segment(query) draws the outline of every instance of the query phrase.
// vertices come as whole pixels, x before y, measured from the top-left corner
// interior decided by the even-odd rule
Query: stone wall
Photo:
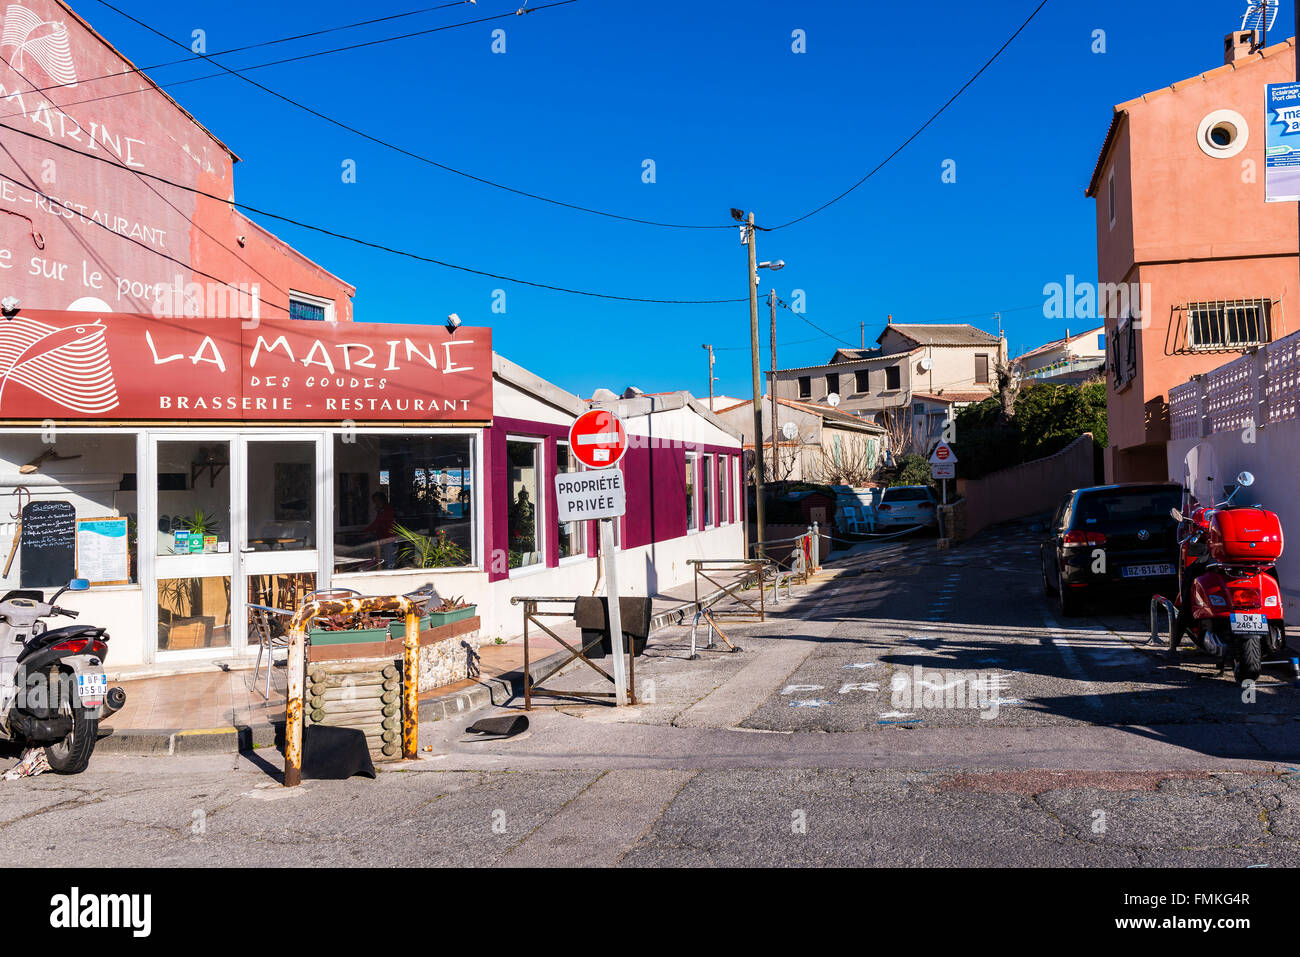
[[[478,675],[477,650],[489,640],[477,628],[472,631],[424,644],[419,649],[419,689],[421,693],[463,680],[468,677],[474,677]]]

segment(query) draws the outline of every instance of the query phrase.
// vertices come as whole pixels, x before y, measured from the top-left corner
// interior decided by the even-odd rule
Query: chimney
[[[1225,64],[1232,64],[1251,55],[1256,51],[1256,32],[1249,30],[1235,31],[1225,36],[1224,43]]]
[[[892,314],[888,314],[887,317],[887,325],[892,325]]]

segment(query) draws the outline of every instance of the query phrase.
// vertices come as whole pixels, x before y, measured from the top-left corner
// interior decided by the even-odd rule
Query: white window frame
[[[716,528],[718,524],[718,519],[716,505],[717,457],[711,453],[701,453],[700,458],[703,464],[701,474],[707,477],[707,488],[701,485],[702,516],[704,520],[704,530]]]
[[[508,577],[512,579],[545,572],[549,567],[547,563],[547,546],[549,542],[549,533],[547,523],[549,519],[545,505],[546,501],[546,477],[548,473],[546,459],[546,441],[544,437],[533,435],[516,435],[507,433],[506,443],[521,442],[534,444],[537,448],[537,465],[538,479],[535,506],[535,524],[537,536],[535,547],[542,560],[531,565],[508,569]],[[508,529],[509,515],[509,501],[506,518]],[[507,470],[509,465],[507,451]]]
[[[590,520],[582,519],[572,522],[563,524],[580,526],[582,536],[581,551],[566,557],[558,556],[558,565],[562,567],[587,560],[589,544],[588,540]],[[560,448],[569,449],[569,459],[571,464],[577,467],[573,469],[574,473],[586,472],[586,468],[573,454],[570,443],[566,440],[556,440],[556,456],[555,471],[556,475],[573,473],[559,473]],[[618,527],[616,523],[615,530],[616,548],[618,537]],[[557,521],[557,535],[559,532],[559,525]]]
[[[333,323],[337,321],[335,313],[335,304],[333,300],[307,293],[297,291],[290,289],[289,294],[290,301],[295,300],[308,304],[323,307],[324,311],[324,322]]]
[[[412,429],[408,428],[364,427],[350,430],[339,428],[323,429],[324,437],[322,453],[324,473],[329,476],[326,496],[333,512],[337,498],[337,475],[334,462],[334,443],[337,436],[347,435],[448,436],[467,436],[471,439],[472,489],[473,505],[470,565],[423,570],[440,575],[480,573],[484,570],[484,523],[483,444],[483,429],[447,428]],[[347,588],[350,582],[376,576],[410,575],[422,570],[410,568],[380,569],[352,572],[332,572],[335,526],[332,516],[329,522],[322,522],[319,528],[322,552],[327,556],[330,569],[329,582]]]
[[[687,534],[691,535],[700,533],[699,522],[699,491],[700,487],[699,476],[699,465],[700,453],[688,452],[686,456],[687,469],[690,470],[693,462],[695,477],[688,500],[689,507],[687,513],[688,521]]]
[[[721,476],[718,481],[718,504],[717,527],[723,527],[732,524],[730,516],[731,490],[731,454],[720,454],[718,458],[719,466],[716,472]],[[723,509],[723,502],[724,488],[728,507]]]

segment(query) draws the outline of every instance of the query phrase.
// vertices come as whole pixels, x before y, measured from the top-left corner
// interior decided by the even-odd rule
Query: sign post
[[[932,472],[932,479],[942,481],[942,505],[947,506],[947,480],[955,478],[955,468],[958,460],[947,442],[940,441],[931,455],[929,460]]]
[[[556,475],[557,509],[559,522],[600,520],[600,543],[608,603],[608,623],[611,635],[616,706],[627,705],[627,674],[617,574],[613,521],[626,513],[626,499],[622,472],[616,467],[629,446],[626,430],[618,418],[606,410],[591,410],[579,417],[570,429],[569,439],[571,452],[589,471]]]

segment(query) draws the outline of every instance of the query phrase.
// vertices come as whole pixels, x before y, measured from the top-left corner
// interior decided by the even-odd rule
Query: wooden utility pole
[[[778,481],[781,474],[779,452],[778,405],[776,390],[777,358],[776,315],[776,292],[772,288],[769,292],[770,318],[770,342],[772,371],[769,384],[771,413],[772,456],[773,482]]]
[[[750,212],[747,217],[746,232],[748,249],[747,266],[747,277],[750,311],[753,407],[755,446],[755,517],[754,558],[764,558],[765,516],[762,443],[761,373],[758,322],[756,234],[754,213]]]

